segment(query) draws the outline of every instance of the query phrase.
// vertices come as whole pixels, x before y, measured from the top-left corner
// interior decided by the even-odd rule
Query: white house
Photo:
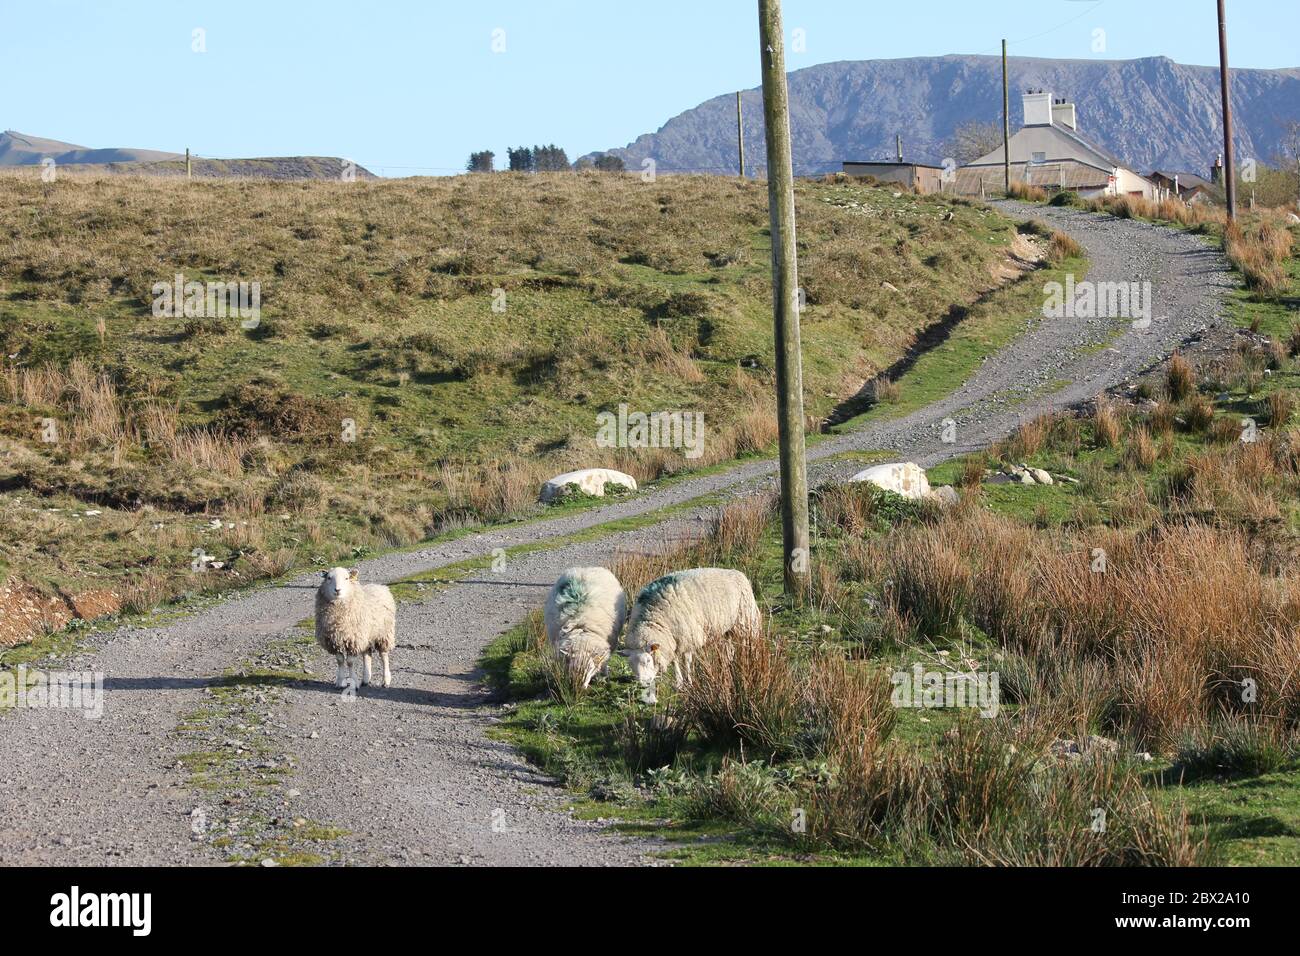
[[[1026,183],[1049,190],[1072,190],[1087,198],[1105,195],[1133,195],[1154,198],[1156,191],[1152,183],[1079,134],[1075,105],[1041,90],[1031,90],[1023,95],[1025,123],[1023,127],[1012,135],[1009,142],[1012,181]],[[993,194],[1004,186],[1004,149],[1000,146],[992,152],[957,170],[956,192],[967,195]]]

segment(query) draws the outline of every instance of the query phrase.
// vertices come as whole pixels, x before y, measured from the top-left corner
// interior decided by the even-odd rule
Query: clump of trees
[[[951,139],[943,144],[945,156],[954,158],[959,165],[964,165],[1003,147],[1003,128],[1001,122],[981,121],[966,121],[955,128]]]
[[[606,172],[623,172],[626,166],[621,158],[604,153],[593,160],[585,158],[571,165],[566,152],[562,147],[551,144],[532,146],[508,147],[506,157],[507,169],[512,172],[548,172],[590,169]],[[490,150],[471,152],[466,167],[467,171],[477,173],[489,173],[495,170],[495,153]]]
[[[490,150],[471,152],[466,168],[470,172],[485,172],[489,173],[494,171],[494,167],[495,153]]]

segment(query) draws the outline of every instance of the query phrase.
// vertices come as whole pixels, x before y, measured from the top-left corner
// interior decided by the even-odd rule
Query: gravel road
[[[243,593],[157,628],[129,627],[93,634],[76,653],[51,667],[105,672],[104,714],[92,721],[71,710],[14,710],[0,717],[0,750],[7,758],[0,782],[0,864],[213,864],[234,851],[258,860],[268,834],[292,831],[294,821],[310,821],[346,831],[318,845],[327,862],[358,864],[653,864],[658,844],[609,833],[604,823],[578,821],[564,811],[564,794],[511,750],[486,736],[499,710],[485,703],[474,662],[485,644],[541,603],[557,572],[571,565],[607,562],[617,549],[651,548],[696,526],[701,513],[684,512],[665,523],[511,558],[500,572],[485,572],[399,608],[393,688],[367,688],[348,701],[332,688],[333,662],[316,649],[290,644],[295,624],[310,616],[316,576]],[[1084,244],[1092,263],[1089,281],[1152,282],[1155,300],[1150,328],[1135,332],[1127,319],[1040,319],[954,393],[912,414],[827,440],[809,452],[810,470],[817,481],[846,477],[856,466],[830,457],[848,450],[889,448],[926,466],[986,445],[1040,412],[1081,402],[1161,361],[1173,348],[1218,323],[1233,280],[1221,255],[1199,237],[1160,227],[1072,210],[996,203],[1009,217],[1044,219]],[[481,533],[454,542],[370,559],[359,565],[363,579],[390,581],[511,546],[554,539],[614,519],[635,516],[717,491],[743,491],[772,485],[774,463],[754,460],[721,473],[685,480],[594,510]],[[258,690],[199,730],[178,730],[196,710],[214,710],[213,685],[222,674],[241,666],[303,667],[311,676]],[[193,789],[183,755],[198,750],[223,751],[248,781],[235,791]],[[956,443],[941,441],[942,421],[956,422]]]

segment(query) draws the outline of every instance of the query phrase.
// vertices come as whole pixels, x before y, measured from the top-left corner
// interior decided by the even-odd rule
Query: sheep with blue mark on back
[[[551,589],[545,605],[544,618],[548,644],[552,652],[568,659],[571,665],[582,669],[584,688],[598,672],[608,674],[608,660],[615,647],[626,618],[626,596],[621,585],[613,573],[602,567],[580,567],[566,570]]]
[[[643,689],[642,700],[647,703],[656,703],[655,679],[671,665],[674,669],[676,686],[689,679],[694,656],[710,644],[733,632],[759,633],[762,626],[760,613],[749,579],[741,571],[719,568],[699,568],[670,573],[650,583],[640,592],[632,609],[624,642],[630,667]]]

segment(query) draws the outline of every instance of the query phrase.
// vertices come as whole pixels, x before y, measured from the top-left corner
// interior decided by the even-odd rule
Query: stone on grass
[[[956,505],[960,499],[960,495],[956,488],[949,486],[941,486],[932,490],[931,497],[943,508],[948,508]]]
[[[624,473],[612,469],[592,468],[572,471],[557,476],[545,482],[541,490],[540,499],[544,504],[562,496],[566,488],[571,485],[576,486],[581,492],[596,497],[604,497],[606,484],[611,484],[635,492],[638,486],[634,478]]]
[[[899,462],[874,466],[856,474],[849,480],[854,483],[866,482],[909,499],[920,500],[930,496],[931,489],[924,471],[920,466],[912,462]]]

